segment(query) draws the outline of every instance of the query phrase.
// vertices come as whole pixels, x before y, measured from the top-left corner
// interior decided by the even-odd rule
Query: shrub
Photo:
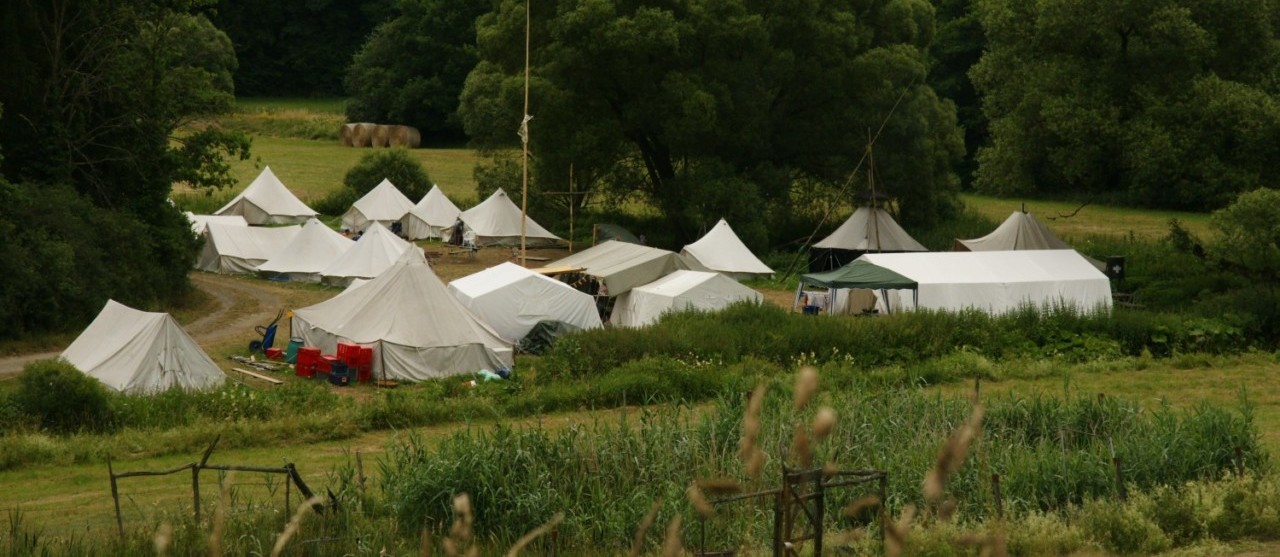
[[[393,148],[385,150],[375,150],[363,156],[359,162],[346,173],[343,182],[345,187],[354,191],[357,196],[363,196],[385,179],[392,183],[411,200],[416,201],[424,197],[432,185],[432,181],[418,160],[412,157],[406,148]]]
[[[1265,539],[1274,539],[1280,535],[1280,483],[1273,479],[1265,480],[1248,478],[1225,483],[1225,492],[1221,497],[1221,510],[1208,521],[1208,531],[1216,538],[1227,541],[1250,537]]]
[[[359,193],[348,187],[344,186],[334,190],[327,195],[312,203],[312,207],[320,214],[334,216],[342,215],[361,197]]]
[[[1168,550],[1172,545],[1171,541],[1160,528],[1134,505],[1109,501],[1096,500],[1087,502],[1081,510],[1079,519],[1082,528],[1086,534],[1109,550],[1122,554],[1150,554]]]
[[[113,424],[109,395],[104,387],[95,379],[83,373],[64,360],[43,360],[27,364],[18,379],[19,383],[15,398],[18,407],[37,421],[41,427],[53,431],[66,433],[82,430],[100,431],[109,429]]]

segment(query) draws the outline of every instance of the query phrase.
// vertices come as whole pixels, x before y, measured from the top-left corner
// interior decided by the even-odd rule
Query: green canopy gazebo
[[[882,300],[887,298],[887,290],[909,289],[913,291],[913,304],[918,306],[918,282],[891,270],[878,266],[860,258],[835,270],[801,275],[793,307],[797,306],[805,285],[823,287],[831,290],[840,289],[861,289],[880,290]],[[834,300],[834,296],[830,296],[828,301]]]

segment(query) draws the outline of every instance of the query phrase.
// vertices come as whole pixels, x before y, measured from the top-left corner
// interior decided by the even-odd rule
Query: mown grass
[[[967,208],[998,223],[1002,222],[1014,211],[1024,207],[1057,235],[1072,244],[1087,242],[1093,236],[1133,236],[1146,239],[1158,239],[1168,234],[1170,220],[1177,219],[1189,230],[1197,234],[1204,235],[1209,231],[1208,213],[1197,213],[1126,208],[1092,204],[1084,205],[1071,201],[1005,199],[973,194],[962,194],[961,198]]]

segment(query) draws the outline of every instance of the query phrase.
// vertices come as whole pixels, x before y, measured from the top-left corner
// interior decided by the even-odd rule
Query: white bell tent
[[[300,231],[301,226],[267,227],[224,225],[212,223],[207,226],[204,245],[196,266],[197,269],[222,274],[238,274],[253,273],[262,264],[285,248]]]
[[[363,235],[355,241],[353,246],[332,262],[320,272],[323,282],[339,286],[346,286],[354,278],[374,278],[395,263],[408,250],[422,251],[409,243],[397,237],[377,221],[370,223]]]
[[[184,214],[192,224],[192,230],[198,236],[203,234],[206,230],[209,223],[214,223],[232,226],[249,226],[243,217],[239,215],[228,215],[224,216],[216,215],[200,215],[189,212],[185,212]]]
[[[257,267],[257,272],[270,277],[275,276],[283,277],[289,280],[315,283],[320,281],[322,272],[354,246],[354,242],[333,230],[318,220],[313,218],[306,222],[291,242],[271,258]]]
[[[684,247],[681,254],[685,261],[691,269],[718,272],[729,276],[737,280],[744,280],[750,278],[767,278],[773,275],[774,271],[757,258],[737,236],[725,219],[721,220],[699,240]]]
[[[410,240],[431,239],[447,239],[449,232],[461,213],[460,209],[434,184],[429,192],[409,212],[402,220],[403,231]]]
[[[498,189],[488,198],[478,205],[461,213],[460,217],[467,231],[474,233],[476,245],[480,247],[494,245],[519,246],[521,242],[522,228],[521,209],[513,203],[502,189]],[[555,245],[563,241],[527,216],[524,232],[526,246],[538,247]]]
[[[361,231],[366,229],[370,223],[375,221],[389,228],[407,215],[414,205],[390,180],[385,179],[354,203],[341,218],[343,227],[353,231]]]
[[[316,216],[317,212],[310,208],[290,192],[271,170],[268,165],[249,186],[226,205],[217,211],[214,215],[240,215],[251,225],[284,224],[298,224]]]

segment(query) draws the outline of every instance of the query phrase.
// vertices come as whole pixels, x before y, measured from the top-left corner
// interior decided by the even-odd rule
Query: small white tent
[[[774,271],[758,259],[736,235],[726,220],[721,219],[710,231],[697,241],[684,247],[681,254],[690,269],[719,272],[738,280],[744,280],[750,278],[766,278],[773,275]]]
[[[320,272],[323,282],[344,287],[354,278],[374,278],[395,263],[406,250],[422,251],[396,236],[375,220],[359,239],[355,241],[354,245]]]
[[[209,223],[214,223],[232,226],[248,226],[248,224],[242,216],[238,215],[229,215],[225,216],[213,215],[198,215],[191,212],[185,212],[184,214],[192,224],[192,230],[198,236],[203,234],[206,230]]]
[[[365,230],[369,223],[375,221],[387,227],[391,227],[392,223],[399,222],[415,205],[393,184],[389,180],[385,179],[357,201],[353,205],[342,217],[342,223],[344,227],[354,231]]]
[[[508,262],[450,282],[448,289],[460,302],[493,328],[503,338],[514,343],[525,337],[539,321],[561,321],[579,329],[598,329],[602,326],[593,297],[565,284],[512,263]]]
[[[318,214],[290,192],[267,166],[259,176],[243,191],[215,213],[215,215],[241,215],[250,225],[283,224],[292,224],[301,223]]]
[[[287,246],[302,228],[298,226],[274,227],[230,226],[213,223],[207,226],[204,245],[196,267],[201,270],[223,274],[252,273],[258,266],[274,256]]]
[[[320,273],[354,246],[354,242],[333,230],[318,220],[313,218],[306,222],[291,242],[268,260],[257,267],[259,273],[269,276],[284,276],[289,280],[315,283],[321,280]]]
[[[431,189],[420,202],[416,204],[402,220],[403,231],[410,240],[415,240],[432,238],[447,239],[449,232],[461,213],[460,209],[440,190],[438,186],[433,185]]]
[[[609,296],[618,296],[637,286],[649,283],[676,270],[687,269],[687,265],[678,254],[667,250],[611,240],[549,264],[547,268],[582,268],[584,274],[594,277],[606,287]]]
[[[918,300],[910,290],[888,290],[883,298],[877,293],[877,304],[882,313],[919,308],[956,311],[972,308],[998,315],[1026,306],[1042,308],[1069,307],[1085,313],[1108,310],[1112,301],[1109,279],[1075,250],[1027,250],[1020,251],[948,252],[881,254],[866,254],[858,259],[918,282]]]
[[[94,320],[60,356],[65,360],[114,390],[132,393],[150,393],[176,387],[186,390],[201,390],[219,387],[225,380],[224,373],[172,317],[165,313],[153,313],[136,310],[109,299],[104,308]]]
[[[522,230],[521,209],[513,203],[502,189],[498,189],[488,198],[478,205],[460,214],[466,230],[474,233],[476,246],[504,245],[509,246],[520,246]],[[531,219],[526,217],[524,230],[526,246],[543,246],[554,245],[563,241]]]
[[[292,334],[302,337],[308,345],[320,347],[324,353],[333,353],[339,340],[375,345],[373,376],[401,380],[416,381],[512,366],[512,346],[457,301],[432,271],[420,251],[411,249],[390,268],[376,278],[357,288],[347,290],[324,302],[294,311]]]
[[[722,274],[710,272],[682,270],[672,273],[656,281],[633,289],[619,297],[612,316],[613,323],[618,326],[641,327],[656,323],[664,313],[695,310],[700,311],[714,311],[742,301],[762,302],[763,295]]]

